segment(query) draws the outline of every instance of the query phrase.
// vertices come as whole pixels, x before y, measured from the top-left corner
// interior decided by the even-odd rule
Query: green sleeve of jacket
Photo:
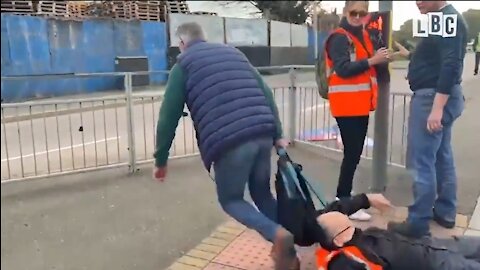
[[[169,151],[173,141],[180,117],[182,117],[185,100],[185,82],[186,80],[184,72],[180,66],[177,64],[172,67],[168,80],[163,100],[159,114],[159,118],[157,123],[156,136],[156,147],[154,155],[155,161],[155,166],[161,167],[166,166],[169,155]]]
[[[273,92],[269,86],[265,83],[262,77],[258,71],[253,67],[252,67],[255,71],[254,73],[257,80],[267,100],[267,101],[271,108],[274,114],[275,118],[277,132],[276,133],[276,137],[273,139],[277,140],[283,138],[283,130],[281,121],[280,121],[278,109],[274,98]]]

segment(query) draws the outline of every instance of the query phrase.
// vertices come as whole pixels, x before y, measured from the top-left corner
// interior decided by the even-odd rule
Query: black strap
[[[326,202],[322,197],[321,195],[317,193],[310,182],[302,176],[303,177],[296,177],[297,179],[296,184],[301,190],[302,195],[304,195],[304,197],[307,201],[307,202],[312,204],[314,206],[313,201],[311,195],[312,192],[318,200],[322,205],[324,207],[326,207]],[[280,158],[284,157],[286,161],[290,163],[295,170],[297,170],[302,171],[303,169],[301,165],[293,162],[289,156],[286,150],[282,148],[277,148],[277,153],[280,157]]]

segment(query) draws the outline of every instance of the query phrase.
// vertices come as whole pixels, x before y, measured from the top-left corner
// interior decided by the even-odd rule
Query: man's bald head
[[[354,230],[354,225],[352,221],[345,215],[339,212],[334,211],[325,213],[316,218],[319,225],[323,228],[325,232],[329,242],[333,242],[336,246],[340,247],[344,245],[344,243],[350,241],[353,236]]]

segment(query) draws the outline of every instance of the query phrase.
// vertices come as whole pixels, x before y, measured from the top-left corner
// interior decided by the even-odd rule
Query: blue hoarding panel
[[[36,17],[1,14],[1,70],[2,76],[19,76],[61,74],[115,72],[115,56],[147,56],[149,60],[149,70],[155,71],[167,69],[167,43],[165,23],[132,21],[128,22],[100,19],[86,20],[81,22],[51,19]],[[2,100],[6,102],[23,101],[28,99],[76,94],[115,89],[116,84],[123,85],[123,78],[104,75],[79,79],[47,79],[1,80],[1,92]],[[150,76],[150,82],[156,84],[165,83],[167,76],[162,74]]]
[[[142,29],[140,21],[114,21],[114,43],[116,56],[145,56],[143,49],[142,42]]]
[[[5,62],[2,61],[2,76],[35,75],[47,74],[51,72],[50,66],[49,45],[46,28],[47,28],[46,20],[38,17],[18,16],[7,14],[2,14],[2,40],[6,36],[8,40],[8,48],[9,61]],[[18,100],[24,97],[42,97],[47,95],[48,82],[44,81],[39,81],[26,80],[22,81],[7,81],[2,84],[2,99],[7,100]],[[5,41],[2,41],[2,48],[5,42]]]
[[[108,72],[114,72],[115,68],[114,57],[115,59],[114,30],[114,23],[110,20],[88,20],[83,22],[83,35],[84,57],[84,63],[85,63],[83,72],[87,73]],[[112,77],[107,77],[93,77],[90,79],[84,79],[85,88],[88,92],[114,89],[115,83],[115,79]]]
[[[161,71],[166,70],[168,66],[167,59],[167,36],[165,23],[159,22],[142,22],[143,42],[143,48],[148,58],[149,62],[149,71]],[[160,84],[164,83],[167,79],[167,74],[155,74],[150,76],[150,82],[153,84]]]
[[[48,36],[50,51],[50,60],[52,73],[57,74],[73,73],[78,72],[78,67],[82,67],[83,57],[83,28],[81,22],[72,21],[48,20]],[[74,94],[81,93],[83,89],[81,81],[72,77],[72,79],[61,79],[53,81],[49,85],[49,94],[55,96],[69,94]]]
[[[6,71],[6,70],[3,69],[6,68],[10,67],[11,63],[9,41],[7,26],[7,17],[2,15],[1,18],[1,70],[2,77]]]
[[[315,37],[315,33],[313,29],[312,28],[308,28],[308,36],[309,64],[315,64],[315,59],[314,48],[315,44],[314,43]],[[318,45],[319,52],[322,52],[323,48],[323,45],[325,41],[328,36],[328,32],[318,32],[317,41],[318,41],[317,45]]]

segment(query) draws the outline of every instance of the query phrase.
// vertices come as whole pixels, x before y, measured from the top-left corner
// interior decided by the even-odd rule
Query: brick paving
[[[273,269],[273,262],[269,256],[271,248],[271,244],[263,240],[260,235],[253,231],[245,228],[243,225],[230,220],[216,229],[210,236],[205,239],[196,247],[167,268],[167,270],[198,270],[202,269],[209,270],[266,270]],[[457,215],[456,228],[449,230],[441,227],[432,222],[431,226],[432,234],[439,237],[445,237],[453,235],[462,235],[466,232],[470,234],[480,233],[480,230],[475,230],[472,226],[480,222],[480,220],[475,221],[474,217],[480,217],[480,206],[477,205],[477,216],[474,215],[469,225],[468,217],[463,215]],[[392,220],[397,221],[401,221],[405,219],[407,212],[406,207],[399,207],[384,215],[375,210],[367,210],[374,216],[370,222],[356,222],[357,227],[364,229],[373,226],[385,228],[388,221]],[[297,250],[302,264],[301,270],[312,270],[316,269],[314,262],[314,254],[315,246],[306,248],[299,247]]]

